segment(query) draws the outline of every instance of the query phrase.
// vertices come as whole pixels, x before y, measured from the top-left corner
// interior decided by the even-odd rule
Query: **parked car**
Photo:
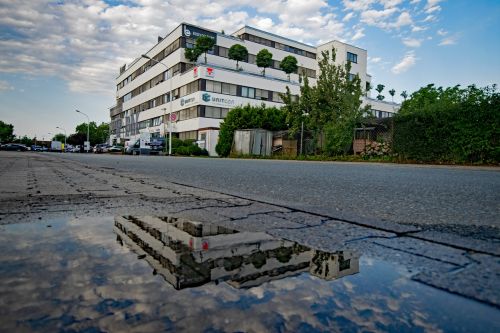
[[[125,150],[125,154],[134,155],[141,155],[139,154],[149,155],[151,150],[150,148],[145,148],[141,149],[140,146],[140,140],[138,139],[133,144],[129,144]]]
[[[109,153],[119,153],[123,152],[123,148],[122,146],[114,145],[116,146],[111,146],[108,150]]]
[[[94,148],[94,153],[106,153],[110,147],[110,145],[105,143],[103,144],[97,144]]]
[[[43,151],[43,149],[44,147],[37,145],[32,145],[31,148],[32,151]]]
[[[166,142],[164,138],[154,138],[150,143],[150,154],[158,154],[164,150]]]
[[[29,149],[28,147],[23,144],[10,143],[8,144],[7,144],[0,146],[0,150],[13,151],[28,151]]]

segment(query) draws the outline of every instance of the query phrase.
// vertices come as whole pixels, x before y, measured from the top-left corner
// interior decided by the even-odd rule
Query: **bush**
[[[395,118],[393,147],[395,152],[406,159],[428,162],[436,161],[460,163],[489,162],[498,163],[500,159],[500,96],[495,87],[478,88],[473,85],[463,89],[458,86],[444,89],[442,87],[436,88],[431,84],[410,95],[410,99],[404,102],[400,111]]]
[[[177,155],[190,156],[208,156],[209,154],[207,150],[205,149],[200,148],[196,143],[195,145],[195,140],[189,139],[185,140],[181,140],[173,137],[172,142],[172,147],[173,153]],[[175,144],[175,149],[174,147]]]

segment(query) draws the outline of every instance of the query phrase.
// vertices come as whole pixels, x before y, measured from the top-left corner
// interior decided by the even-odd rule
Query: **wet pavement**
[[[1,330],[5,332],[147,332],[174,331],[207,332],[354,332],[361,331],[414,332],[500,332],[500,318],[498,309],[421,284],[411,279],[407,269],[389,262],[371,258],[369,254],[344,251],[327,252],[311,248],[289,241],[272,237],[263,232],[239,232],[223,227],[174,218],[117,216],[97,218],[63,219],[35,224],[16,224],[1,227],[0,236],[0,302]]]
[[[474,332],[500,331],[500,261],[499,230],[493,226],[479,233],[453,232],[453,228],[437,229],[370,219],[340,218],[166,181],[154,174],[134,173],[60,159],[54,154],[0,153],[0,332],[115,332],[202,331],[307,332],[311,331]]]

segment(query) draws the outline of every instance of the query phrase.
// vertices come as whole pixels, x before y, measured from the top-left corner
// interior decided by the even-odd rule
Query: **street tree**
[[[263,76],[265,76],[265,72],[266,68],[271,67],[273,63],[272,56],[273,56],[271,52],[270,52],[266,49],[262,49],[257,53],[256,58],[256,63],[258,67],[263,68]]]
[[[199,49],[193,48],[186,48],[185,51],[185,56],[187,60],[191,62],[196,63],[199,57],[202,53]]]
[[[215,40],[212,38],[208,36],[201,36],[196,39],[195,43],[195,47],[198,51],[199,52],[204,54],[204,59],[205,65],[207,62],[207,52],[213,49],[213,48],[215,44]]]
[[[93,145],[105,142],[109,135],[109,125],[105,123],[101,123],[99,126],[94,122],[90,122],[89,130],[89,134],[90,144]],[[78,133],[84,134],[86,138],[87,132],[87,127],[88,123],[83,123],[76,126],[75,132]]]
[[[236,62],[236,68],[238,71],[238,65],[239,61],[243,61],[247,59],[248,53],[248,51],[246,47],[240,44],[235,44],[230,47],[228,51],[228,55],[229,59],[237,61]]]
[[[323,52],[319,64],[319,75],[315,87],[310,87],[306,76],[301,85],[301,95],[297,97],[291,95],[289,89],[282,97],[285,104],[284,108],[287,113],[287,122],[292,132],[297,132],[303,121],[306,129],[312,131],[316,143],[323,136],[325,140],[324,153],[330,155],[339,155],[347,153],[351,149],[353,137],[352,133],[356,125],[360,120],[363,113],[367,111],[369,107],[361,108],[361,98],[364,92],[361,86],[361,81],[359,77],[350,78],[351,63],[335,65],[336,54],[333,48],[331,52],[327,51]],[[308,118],[303,116],[309,114]]]
[[[365,95],[368,96],[369,94],[369,93],[373,87],[370,82],[366,82]]]
[[[386,97],[381,94],[385,87],[385,86],[381,84],[377,84],[377,87],[374,89],[378,92],[377,99],[381,101],[385,99],[385,98]]]
[[[1,143],[10,142],[14,139],[14,133],[13,135],[14,130],[14,126],[12,124],[8,124],[2,121],[0,121],[0,141]]]
[[[290,55],[283,58],[280,64],[280,68],[288,75],[288,79],[290,82],[290,74],[298,71],[297,59],[293,56]]]
[[[62,133],[58,133],[53,136],[52,141],[59,141],[64,143],[65,135]]]
[[[394,96],[396,91],[394,90],[396,89],[392,89],[390,90],[389,91],[390,96],[391,94],[392,102],[394,102]]]
[[[400,93],[401,98],[402,96],[404,100],[405,100],[405,102],[408,97],[407,91],[402,91],[401,95]]]

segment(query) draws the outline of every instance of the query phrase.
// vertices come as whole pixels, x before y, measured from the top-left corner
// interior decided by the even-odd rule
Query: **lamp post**
[[[89,147],[85,146],[85,150],[88,152],[90,148],[89,132],[90,124],[90,119],[88,115],[78,110],[75,110],[76,112],[81,114],[87,117],[88,122],[87,133],[87,138],[88,146]]]
[[[168,94],[169,98],[169,150],[168,155],[171,156],[172,154],[172,126],[170,118],[170,116],[172,112],[172,79],[170,76],[169,81],[169,90]],[[142,53],[141,57],[162,65],[167,69],[167,77],[168,75],[168,71],[169,69],[167,65],[154,59],[153,59],[147,55],[143,54]],[[166,136],[165,125],[166,118],[165,116],[166,108],[161,109],[164,111],[163,116],[164,135]]]
[[[301,128],[300,151],[300,156],[302,156],[303,152],[303,142],[304,124],[304,118],[302,117],[309,116],[309,113],[303,113],[302,115]]]
[[[64,143],[64,153],[66,150],[66,145],[67,133],[65,129],[61,127],[57,126],[56,128],[63,130],[65,134]]]

